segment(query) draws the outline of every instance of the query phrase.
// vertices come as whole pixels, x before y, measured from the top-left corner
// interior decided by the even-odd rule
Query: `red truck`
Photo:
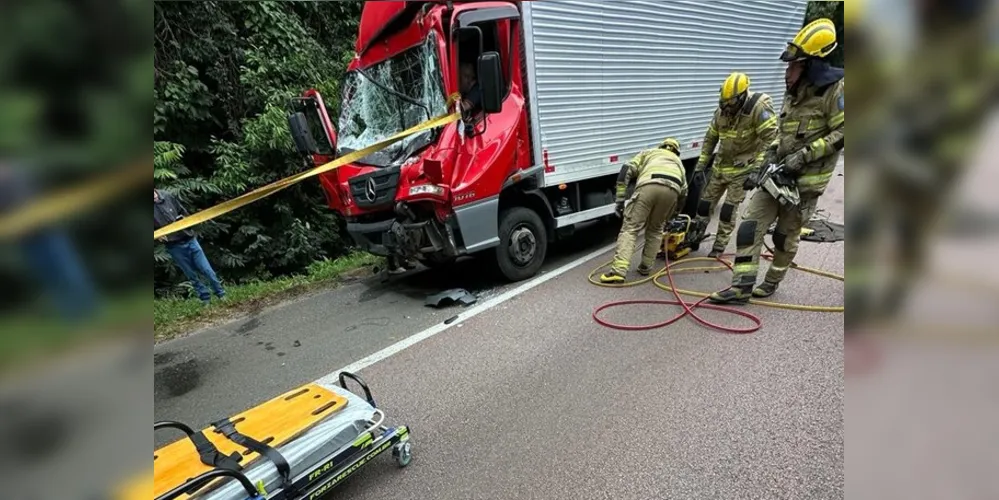
[[[298,150],[318,166],[456,109],[448,106],[448,96],[460,92],[464,101],[462,119],[412,136],[320,177],[330,207],[345,216],[348,232],[360,247],[375,254],[437,266],[463,255],[486,255],[510,281],[519,281],[537,274],[551,241],[570,232],[578,224],[614,214],[614,185],[619,168],[633,155],[671,135],[683,143],[682,157],[689,162],[699,156],[700,142],[716,104],[719,85],[732,70],[748,72],[755,90],[769,93],[780,108],[783,68],[777,56],[802,23],[805,3],[778,4],[767,2],[653,4],[629,2],[412,1],[408,2],[365,2],[353,56],[341,85],[340,115],[335,127],[320,93],[311,89],[296,101],[289,122]],[[475,83],[462,89],[462,71]]]

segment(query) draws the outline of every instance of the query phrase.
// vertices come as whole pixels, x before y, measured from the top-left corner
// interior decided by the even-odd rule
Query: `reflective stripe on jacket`
[[[664,149],[656,148],[642,151],[630,160],[621,170],[618,176],[616,197],[616,201],[624,201],[627,187],[633,179],[636,180],[636,188],[649,183],[657,183],[670,186],[683,196],[687,191],[685,171],[681,160],[677,155]]]
[[[735,174],[757,168],[762,161],[767,147],[773,142],[777,135],[777,115],[773,106],[772,98],[767,94],[750,92],[745,105],[736,116],[727,116],[717,107],[705,136],[698,164],[701,168],[705,168],[717,144],[718,151],[714,169],[722,174]]]

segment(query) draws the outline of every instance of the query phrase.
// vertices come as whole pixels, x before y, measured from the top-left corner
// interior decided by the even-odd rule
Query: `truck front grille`
[[[349,181],[351,195],[356,205],[360,208],[368,209],[391,205],[395,199],[399,180],[399,167],[391,167],[377,170],[373,172],[355,177]]]

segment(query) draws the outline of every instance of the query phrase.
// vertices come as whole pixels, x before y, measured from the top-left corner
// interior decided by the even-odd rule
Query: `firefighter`
[[[678,140],[671,137],[662,141],[659,147],[642,151],[621,168],[616,185],[616,213],[624,219],[617,243],[617,250],[610,269],[599,278],[604,283],[614,283],[623,282],[630,267],[630,261],[639,231],[645,230],[645,244],[640,264],[637,270],[640,275],[648,275],[660,249],[664,224],[684,203],[687,193],[685,170],[679,157],[680,147]],[[633,179],[637,183],[629,203],[625,205],[626,189]]]
[[[709,296],[713,303],[745,303],[752,297],[769,297],[775,292],[796,254],[805,215],[813,212],[819,198],[830,181],[844,145],[844,70],[830,65],[826,59],[837,46],[836,29],[831,19],[823,18],[810,23],[800,30],[779,58],[787,64],[785,76],[786,90],[781,113],[777,138],[766,150],[763,166],[774,163],[785,165],[779,182],[795,186],[800,197],[798,205],[783,205],[766,190],[758,190],[752,198],[736,235],[737,251],[733,269],[732,287]],[[762,284],[755,288],[761,249],[767,229],[776,220],[777,224],[773,234],[774,258]],[[746,180],[745,189],[756,189],[762,171],[750,173]]]
[[[719,103],[705,136],[700,156],[695,168],[694,177],[700,176],[701,181],[695,181],[695,185],[704,186],[697,208],[696,216],[700,227],[706,228],[713,215],[714,208],[724,193],[725,199],[720,210],[718,227],[713,246],[707,257],[717,257],[724,253],[734,229],[737,211],[745,196],[743,185],[750,172],[758,170],[766,148],[773,142],[777,132],[777,118],[770,95],[750,91],[750,78],[744,73],[734,72],[726,78],[721,87]],[[718,155],[706,186],[703,181],[705,170],[720,138]]]

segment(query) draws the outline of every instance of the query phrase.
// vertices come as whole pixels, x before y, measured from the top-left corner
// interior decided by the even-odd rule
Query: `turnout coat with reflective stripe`
[[[698,164],[702,168],[706,167],[710,156],[718,145],[717,157],[713,169],[722,174],[740,174],[757,168],[763,159],[765,150],[777,137],[777,116],[773,106],[772,98],[768,94],[750,92],[742,109],[734,116],[726,116],[720,108],[716,108],[714,115],[705,135]]]
[[[636,180],[636,189],[646,184],[655,183],[670,186],[682,195],[686,195],[687,187],[685,172],[682,162],[676,154],[661,148],[643,150],[635,156],[621,169],[617,181],[616,201],[624,201],[627,187],[633,179]]]
[[[785,98],[779,118],[779,132],[776,147],[777,158],[783,158],[801,149],[805,152],[805,161],[798,177],[798,189],[801,194],[822,194],[831,178],[844,143],[844,114],[845,102],[844,79],[821,88],[805,84],[794,94],[788,94]]]

